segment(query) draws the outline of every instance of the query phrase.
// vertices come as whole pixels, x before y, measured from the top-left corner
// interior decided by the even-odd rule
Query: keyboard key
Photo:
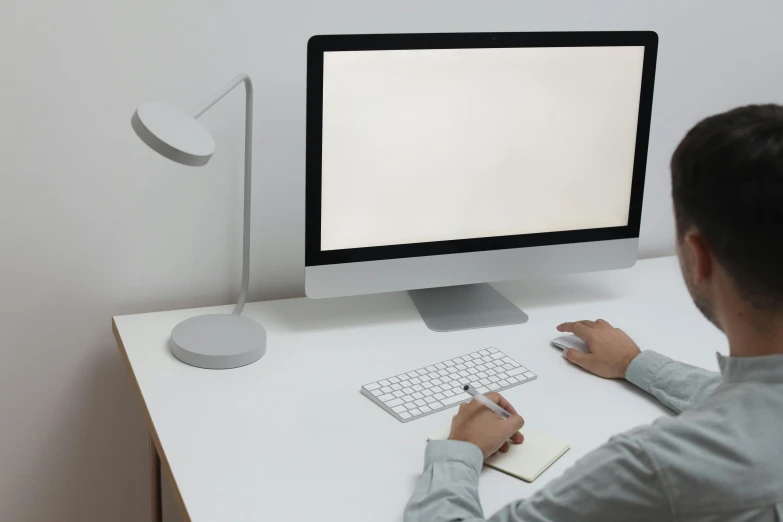
[[[461,357],[457,357],[453,359],[454,362],[458,364],[464,362],[464,359]]]
[[[424,382],[422,385],[422,386],[425,390],[428,389],[433,388],[431,387],[436,386],[431,382]]]
[[[499,389],[501,386],[496,382],[494,382],[487,386],[491,391],[493,391]]]
[[[410,414],[406,412],[403,412],[398,415],[402,418],[405,419],[407,419],[411,417],[411,415]]]
[[[488,388],[482,386],[475,389],[481,394],[488,393],[490,390]]]
[[[463,364],[458,364],[454,367],[458,370],[465,370],[468,368]]]
[[[427,366],[425,369],[430,373],[436,370],[436,367],[431,365],[432,366]]]
[[[435,398],[442,401],[446,397],[441,393],[437,393],[433,395]]]
[[[508,364],[512,366],[513,367],[515,367],[519,365],[517,362],[510,358],[508,357],[506,357],[501,360],[506,364]]]
[[[501,379],[496,375],[492,375],[487,378],[488,379],[493,383],[498,381]]]
[[[420,385],[416,384],[412,386],[412,389],[416,391],[422,391],[424,388]]]
[[[520,366],[520,367],[515,368],[506,372],[508,376],[515,376],[524,373],[526,369],[525,368]]]
[[[411,379],[414,378],[418,377],[418,374],[414,371],[415,372],[410,372],[406,373],[406,376]]]
[[[452,396],[447,398],[441,399],[441,402],[446,405],[454,404],[460,402],[464,400],[470,399],[470,396],[463,392],[463,393]]]
[[[443,380],[439,378],[435,378],[430,381],[433,385],[439,385],[443,383],[444,382]]]
[[[406,378],[407,379],[402,380],[402,378],[399,384],[403,387],[403,388],[408,387],[411,385],[410,380]]]
[[[392,390],[400,390],[403,388],[400,385],[395,383],[390,386]]]
[[[370,392],[377,397],[384,394],[384,392],[382,392],[380,388],[378,388]]]
[[[505,379],[508,377],[507,373],[503,372],[498,372],[497,375],[500,379]]]
[[[441,393],[446,397],[450,397],[454,395],[454,392],[450,390],[445,390]]]
[[[408,410],[402,405],[399,405],[391,409],[397,413],[402,413]]]
[[[436,392],[431,389],[425,389],[420,392],[425,396],[425,397],[433,395]]]
[[[494,353],[498,351],[496,348],[492,347],[488,348],[487,347],[487,351],[491,353]]]
[[[395,398],[393,394],[389,393],[377,397],[382,401],[385,402]]]
[[[394,399],[387,402],[386,403],[387,406],[391,408],[398,406],[404,403],[402,398],[394,398]]]
[[[490,353],[486,350],[479,350],[477,353],[483,356],[486,355],[487,355]]]
[[[402,397],[406,395],[401,391],[395,391],[393,392],[392,392],[395,397]]]
[[[431,388],[431,390],[432,392],[437,393],[443,391],[443,387],[441,386],[435,386]]]
[[[478,364],[476,367],[479,371],[483,371],[487,369],[486,365],[482,364]]]
[[[487,362],[491,362],[494,360],[489,356],[483,356],[482,359],[485,363]]]
[[[426,382],[430,381],[432,377],[429,375],[423,375],[425,376],[421,376],[420,379],[422,382]]]
[[[382,386],[389,386],[390,382],[387,380],[386,379],[379,381],[379,383]]]
[[[507,386],[510,384],[507,380],[503,379],[499,381],[498,380],[498,384],[503,387]]]
[[[492,357],[494,359],[503,359],[505,356],[506,355],[501,352],[495,352],[490,355],[490,357]]]
[[[420,415],[422,412],[417,408],[415,408],[410,410],[407,412],[414,416],[416,415]]]
[[[476,365],[477,364],[472,361],[469,361],[465,363],[465,366],[469,368],[474,368]]]
[[[510,364],[505,364],[501,367],[505,370],[510,370],[514,368],[514,366]]]
[[[426,403],[431,404],[437,401],[433,396],[425,396],[425,399],[424,399]]]
[[[510,384],[514,384],[519,382],[519,379],[515,377],[509,377],[506,379]]]
[[[479,381],[480,385],[487,386],[492,382],[489,379],[485,378],[486,379],[482,379]]]
[[[445,365],[442,363],[438,363],[434,365],[436,368],[440,370],[445,369]]]
[[[381,392],[382,391],[385,393],[390,393],[393,391],[392,388],[388,387],[389,386],[385,386],[381,388]]]
[[[440,376],[445,376],[449,374],[449,372],[448,371],[444,369],[445,370],[440,370],[436,373]]]
[[[404,406],[410,410],[411,409],[416,408],[416,404],[414,402],[410,401],[405,403],[404,402]],[[411,399],[412,401],[412,397],[407,399]]]
[[[430,403],[430,407],[434,410],[436,410],[440,408],[443,408],[444,406],[445,405],[440,402],[437,401]]]
[[[421,379],[417,378],[414,378],[409,381],[413,384],[420,384],[422,382]]]
[[[424,413],[432,411],[432,410],[429,406],[425,405],[421,405],[419,409]]]
[[[424,375],[428,373],[425,369],[421,369],[417,370],[418,375]]]
[[[414,401],[415,404],[420,407],[426,404],[425,400],[421,399],[417,399],[419,400]]]
[[[388,379],[390,383],[399,383],[400,381],[401,380],[397,377],[392,377]]]
[[[405,387],[407,388],[403,388],[401,391],[407,395],[408,395],[412,394],[414,390],[410,387]]]
[[[415,393],[411,394],[413,398],[420,399],[424,397],[423,394],[422,394],[418,392],[413,392]],[[436,395],[437,397],[437,394]]]
[[[480,378],[485,378],[489,375],[486,372],[482,371],[477,373],[476,376]]]
[[[532,372],[527,372],[524,375],[526,376],[524,377],[531,378],[535,376]]]
[[[488,368],[485,373],[489,375],[490,376],[496,375],[497,373],[497,371],[491,368]]]
[[[377,383],[372,383],[364,386],[366,390],[371,391],[380,388],[380,384],[376,382]]]
[[[453,359],[448,361],[444,361],[444,363],[443,363],[446,367],[450,367],[456,364]]]

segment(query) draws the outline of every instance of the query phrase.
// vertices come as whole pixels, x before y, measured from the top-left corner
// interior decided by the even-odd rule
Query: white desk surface
[[[715,351],[726,352],[725,338],[699,314],[686,292],[675,257],[641,261],[633,269],[496,284],[496,288],[530,315],[528,324],[441,334],[427,330],[406,292],[318,301],[303,298],[247,304],[244,314],[262,322],[268,331],[268,351],[262,359],[247,367],[221,371],[202,370],[177,362],[168,349],[170,331],[177,322],[197,314],[232,311],[228,306],[115,317],[115,331],[145,403],[154,435],[174,478],[175,487],[191,521],[398,521],[421,471],[426,436],[449,423],[456,407],[403,425],[359,393],[360,385],[489,346],[498,347],[537,373],[539,379],[502,392],[525,418],[528,426],[569,440],[571,449],[531,485],[485,467],[479,490],[487,516],[511,500],[527,497],[613,435],[670,413],[629,383],[599,379],[567,363],[548,342],[559,334],[554,327],[562,321],[603,318],[630,334],[638,344],[695,365],[717,370]]]

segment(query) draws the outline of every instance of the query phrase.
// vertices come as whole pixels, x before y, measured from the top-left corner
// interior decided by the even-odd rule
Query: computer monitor
[[[400,34],[313,36],[308,43],[306,181],[306,296],[317,298],[408,290],[430,328],[444,330],[523,322],[527,317],[484,283],[542,275],[631,267],[637,254],[658,38],[654,32],[555,32],[545,33]]]

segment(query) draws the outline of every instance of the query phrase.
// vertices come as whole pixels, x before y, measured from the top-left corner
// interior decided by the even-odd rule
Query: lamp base
[[[229,369],[251,364],[263,356],[266,350],[266,332],[262,325],[251,319],[238,315],[224,315],[213,314],[193,317],[181,322],[171,331],[170,350],[176,358],[189,365],[209,369]]]

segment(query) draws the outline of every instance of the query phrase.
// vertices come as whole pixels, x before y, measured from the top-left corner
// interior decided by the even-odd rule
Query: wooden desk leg
[[[161,477],[161,460],[152,437],[150,437],[149,442],[150,472],[151,518],[151,522],[162,522],[162,500]]]

